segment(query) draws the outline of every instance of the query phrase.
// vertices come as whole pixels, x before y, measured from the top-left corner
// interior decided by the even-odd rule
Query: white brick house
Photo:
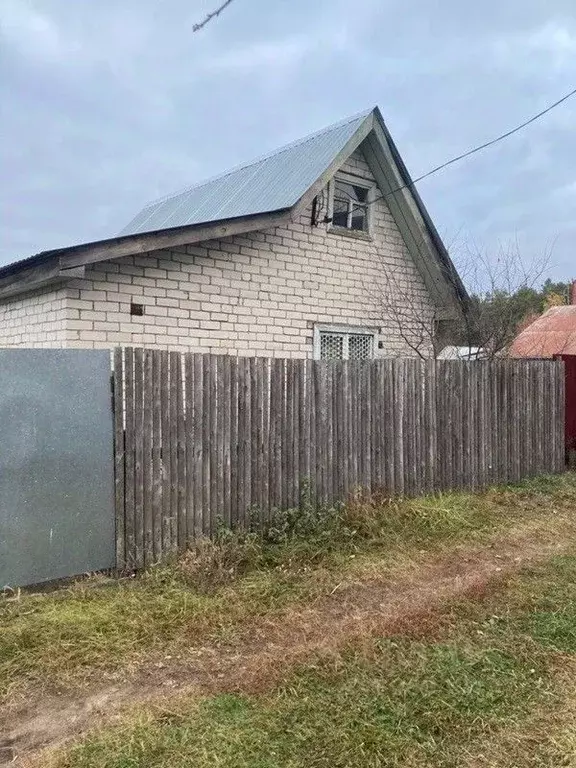
[[[330,357],[413,356],[416,352],[408,334],[438,321],[450,321],[466,301],[465,291],[376,107],[263,158],[145,208],[119,237],[42,253],[0,269],[0,347],[109,347],[125,345],[236,354],[293,357]],[[389,309],[390,286],[402,296],[402,322]]]

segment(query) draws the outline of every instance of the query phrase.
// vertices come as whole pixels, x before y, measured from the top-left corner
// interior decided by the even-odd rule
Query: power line
[[[234,1],[232,0],[226,0],[223,4],[213,11],[207,14],[207,15],[201,22],[194,24],[192,28],[192,32],[197,32],[204,28],[211,20],[219,15]]]
[[[400,186],[387,193],[373,199],[370,204],[393,195],[398,192],[413,186],[450,165],[455,163],[495,144],[511,136],[539,119],[576,94],[576,88],[540,112],[514,128],[481,145],[474,148],[445,162],[406,184]]]
[[[382,194],[364,205],[371,205],[380,200],[391,196],[407,188],[415,186],[418,182],[436,173],[446,167],[493,145],[514,134],[539,119],[552,110],[576,94],[576,88],[575,88],[555,102],[540,112],[514,128],[504,133],[489,141],[445,162],[406,184],[400,186],[385,194]],[[455,286],[454,275],[454,268],[450,261],[450,274],[447,275],[451,283]],[[414,237],[414,243],[418,251],[421,253],[420,243]],[[323,206],[323,202],[316,214],[318,222],[320,219],[320,213]],[[423,263],[428,264],[425,258]],[[351,196],[347,195],[351,200]]]

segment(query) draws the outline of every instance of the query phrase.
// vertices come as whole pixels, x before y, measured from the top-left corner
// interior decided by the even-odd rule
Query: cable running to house
[[[413,180],[409,183],[400,186],[387,193],[381,195],[372,200],[370,204],[393,195],[398,192],[415,185],[419,182],[429,177],[450,165],[455,163],[498,143],[516,133],[539,119],[576,94],[576,88],[540,112],[516,127],[483,144],[445,162]]]

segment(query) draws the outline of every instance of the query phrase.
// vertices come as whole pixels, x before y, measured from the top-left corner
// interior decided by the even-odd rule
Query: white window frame
[[[375,183],[368,179],[343,172],[339,172],[329,184],[328,217],[331,222],[329,229],[338,232],[351,233],[355,235],[371,236],[372,232],[372,204],[374,200],[376,187]],[[366,229],[360,230],[355,230],[350,226],[353,206],[350,199],[348,213],[348,225],[345,227],[333,224],[335,188],[337,181],[357,186],[367,190],[367,202],[365,203],[366,217]]]
[[[343,355],[342,360],[349,360],[349,337],[352,335],[363,335],[371,337],[372,342],[371,357],[367,359],[375,359],[377,346],[377,331],[371,328],[351,326],[334,324],[335,325],[317,325],[314,327],[313,350],[313,358],[316,360],[321,360],[321,338],[322,334],[337,335],[343,337]]]

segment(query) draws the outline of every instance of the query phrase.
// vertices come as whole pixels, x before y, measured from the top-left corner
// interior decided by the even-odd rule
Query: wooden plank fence
[[[118,567],[142,568],[184,548],[197,537],[213,533],[219,520],[228,525],[244,524],[255,513],[265,522],[275,510],[298,506],[302,485],[307,483],[314,502],[329,503],[344,499],[355,490],[412,495],[452,489],[473,489],[564,469],[564,378],[562,362],[538,361],[461,362],[390,359],[366,362],[336,362],[234,357],[125,348],[114,351],[116,511]]]

